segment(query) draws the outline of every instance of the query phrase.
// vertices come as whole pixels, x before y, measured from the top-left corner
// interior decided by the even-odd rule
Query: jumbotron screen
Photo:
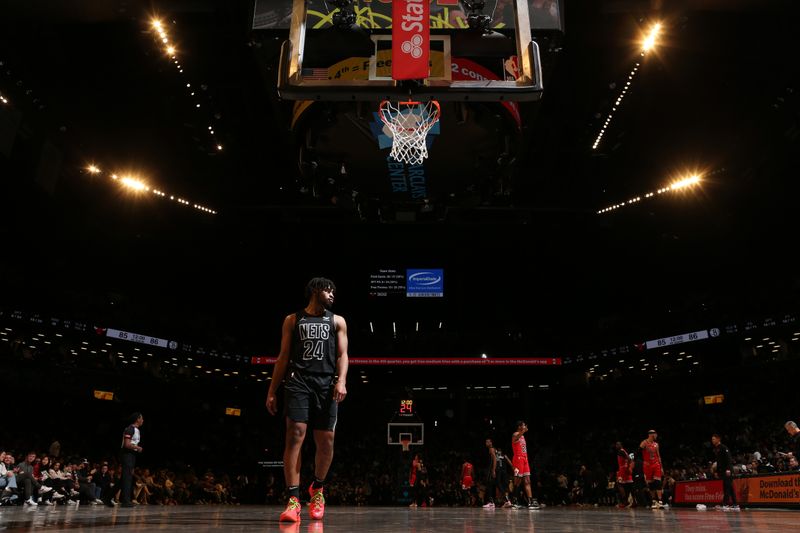
[[[371,273],[369,277],[369,296],[374,297],[397,297],[420,298],[444,298],[444,269],[433,269],[411,268],[404,269],[392,268],[381,268]]]

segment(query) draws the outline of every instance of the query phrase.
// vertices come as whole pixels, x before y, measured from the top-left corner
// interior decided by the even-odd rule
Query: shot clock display
[[[405,399],[400,401],[400,405],[399,409],[398,414],[403,417],[409,417],[414,416],[414,409],[413,400],[409,399]]]

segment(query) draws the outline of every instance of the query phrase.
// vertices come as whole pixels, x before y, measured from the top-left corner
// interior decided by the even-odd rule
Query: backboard
[[[404,439],[411,446],[420,446],[424,445],[424,423],[419,422],[407,423],[389,422],[387,425],[387,444],[390,445],[402,446]]]
[[[543,88],[538,44],[532,39],[529,0],[508,0],[503,16],[508,22],[480,29],[466,27],[459,2],[430,3],[430,46],[429,75],[412,82],[398,82],[391,76],[392,40],[391,4],[384,2],[345,2],[313,0],[292,0],[290,35],[282,46],[277,87],[281,98],[292,100],[347,101],[375,101],[403,99],[453,101],[528,101],[540,99]],[[488,17],[491,12],[491,1],[482,12]]]

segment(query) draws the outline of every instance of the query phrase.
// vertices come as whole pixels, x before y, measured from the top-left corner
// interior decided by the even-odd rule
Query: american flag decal
[[[301,72],[303,80],[330,80],[329,72],[328,68],[303,68]]]

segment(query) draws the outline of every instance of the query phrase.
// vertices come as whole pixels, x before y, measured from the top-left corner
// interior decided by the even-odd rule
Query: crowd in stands
[[[116,505],[119,500],[121,467],[115,458],[97,461],[62,454],[58,442],[54,442],[47,453],[0,451],[0,505]],[[179,471],[144,466],[135,470],[133,495],[135,503],[144,505],[282,503],[285,498],[282,469],[277,466],[236,473],[204,471],[199,476],[190,466]],[[615,473],[616,460],[611,447],[613,438],[610,432],[583,435],[602,453],[589,456],[590,460],[578,456],[575,449],[554,449],[544,440],[531,434],[534,496],[544,505],[614,505],[618,503]],[[413,455],[419,451],[401,452],[399,448],[386,446],[378,437],[363,436],[358,441],[340,439],[326,490],[329,505],[398,505],[412,502],[413,495],[407,481]],[[443,506],[480,505],[489,500],[484,487],[489,453],[475,447],[439,445],[435,440],[424,451],[428,470],[425,505]],[[780,422],[744,417],[736,421],[742,430],[728,442],[734,453],[735,475],[798,471],[797,460],[782,451],[787,449],[787,436],[767,431],[766,424],[782,426]],[[667,441],[662,450],[665,465],[664,488],[666,501],[670,501],[676,481],[715,478],[710,448],[702,441],[693,449],[682,443]],[[468,458],[476,465],[477,490],[474,497],[465,494],[460,485],[461,464]],[[303,465],[303,479],[310,479],[314,463],[308,459]],[[481,442],[477,431],[469,431],[465,436],[472,442]],[[453,435],[441,434],[438,439],[445,442],[468,442],[453,439]],[[628,447],[637,459],[642,456],[635,442]],[[313,446],[303,455],[313,459]]]
[[[408,452],[386,444],[387,406],[409,393],[408,389],[349,385],[350,397],[341,405],[334,459],[325,489],[329,505],[409,505],[413,496],[408,481],[413,453],[423,452],[428,472],[427,505],[452,506],[468,504],[460,484],[461,465],[468,459],[475,467],[478,492],[469,505],[482,505],[487,499],[483,485],[489,458],[484,443],[488,436],[509,455],[512,426],[517,418],[526,418],[531,429],[527,435],[534,495],[544,505],[616,505],[614,443],[619,440],[630,453],[640,456],[639,444],[649,428],[657,428],[665,472],[665,497],[668,501],[674,481],[713,478],[710,434],[718,432],[733,454],[734,475],[797,470],[797,463],[784,453],[792,450],[783,423],[798,416],[799,403],[793,396],[796,360],[766,361],[745,358],[733,364],[721,354],[717,363],[707,357],[708,371],[687,375],[586,383],[581,374],[563,372],[561,385],[528,397],[527,387],[514,386],[507,392],[467,392],[452,385],[446,392],[411,392],[426,418],[425,444]],[[135,409],[147,413],[149,422],[142,432],[147,451],[137,463],[133,495],[140,505],[285,503],[281,457],[284,430],[280,417],[269,417],[263,407],[265,385],[154,375],[143,368],[90,368],[58,360],[42,361],[20,358],[0,346],[0,366],[11,397],[28,397],[31,412],[52,408],[52,398],[59,398],[62,411],[77,414],[63,421],[51,416],[48,424],[22,410],[5,413],[0,448],[5,451],[0,469],[0,504],[33,506],[111,504],[119,501],[120,470],[117,455],[124,416]],[[91,397],[94,384],[107,383],[124,401],[102,402]],[[313,442],[308,442],[303,452],[302,483],[313,479]],[[710,407],[698,403],[704,394],[725,393],[724,403]],[[243,417],[223,416],[228,405],[242,406]],[[65,449],[53,443],[57,437]]]
[[[115,506],[119,504],[120,496],[122,467],[116,460],[92,462],[86,459],[62,458],[58,442],[54,442],[47,454],[40,454],[32,451],[20,456],[17,452],[0,450],[0,505],[48,506],[61,505],[100,505]],[[182,504],[238,504],[243,492],[248,489],[248,478],[244,476],[231,477],[225,473],[218,478],[209,470],[199,477],[191,470],[178,473],[163,468],[153,471],[146,467],[134,469],[133,504],[175,505]]]

